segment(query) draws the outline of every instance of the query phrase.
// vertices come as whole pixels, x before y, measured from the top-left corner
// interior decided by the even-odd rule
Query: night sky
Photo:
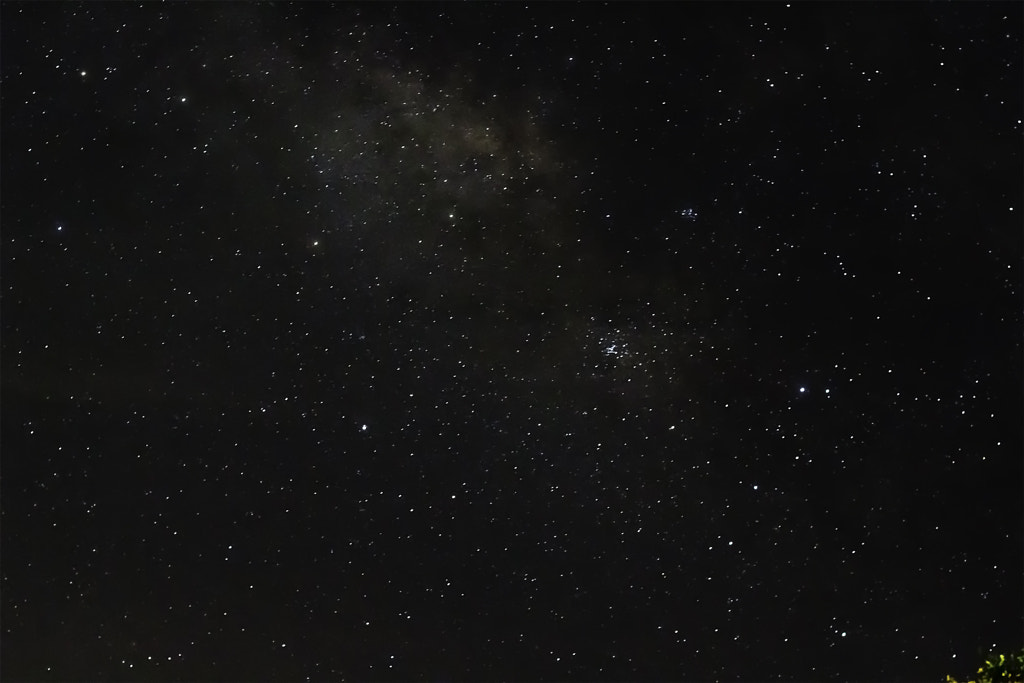
[[[793,680],[927,681],[973,673],[982,651],[1020,647],[1024,609],[1022,318],[1022,32],[1023,4],[212,4],[2,4],[2,76],[2,679],[7,680]]]

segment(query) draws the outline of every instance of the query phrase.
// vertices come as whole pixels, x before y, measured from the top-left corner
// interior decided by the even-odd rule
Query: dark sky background
[[[1022,102],[1021,3],[805,4],[46,4],[2,3],[2,676],[4,680],[936,680],[973,673],[982,650],[1020,647],[1022,634]]]

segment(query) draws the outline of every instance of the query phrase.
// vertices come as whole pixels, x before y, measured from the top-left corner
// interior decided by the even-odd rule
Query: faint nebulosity
[[[2,7],[0,194],[2,369],[2,675],[5,680],[932,680],[970,674],[979,652],[1020,646],[1024,562],[1021,501],[1022,13],[1021,4],[168,4],[6,2]]]

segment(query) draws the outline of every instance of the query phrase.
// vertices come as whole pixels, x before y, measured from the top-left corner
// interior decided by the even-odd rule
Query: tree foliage
[[[975,677],[965,681],[961,681],[951,676],[946,676],[946,683],[1024,683],[1024,647],[1019,651],[1008,655],[1004,654],[993,654],[987,657],[982,665],[978,669]]]

